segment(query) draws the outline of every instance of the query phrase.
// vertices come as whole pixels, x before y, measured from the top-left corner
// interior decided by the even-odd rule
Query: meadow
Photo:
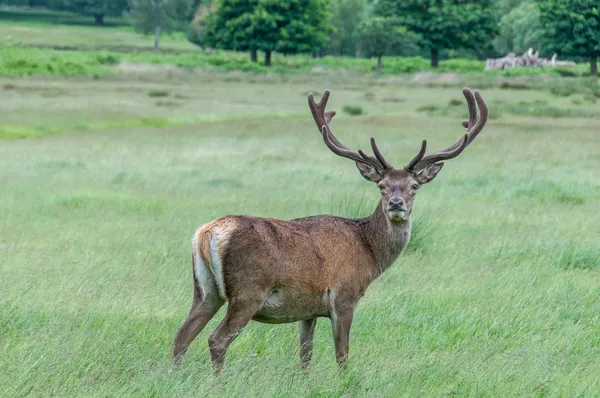
[[[0,396],[275,396],[279,397],[430,396],[600,396],[600,158],[598,82],[584,78],[447,75],[421,73],[382,77],[334,71],[282,74],[138,65],[101,75],[0,77]],[[214,375],[206,341],[224,314],[223,308],[195,340],[178,371],[171,369],[170,358],[174,334],[186,317],[192,300],[191,237],[197,226],[229,213],[288,219],[323,213],[352,217],[368,216],[380,198],[377,188],[363,179],[351,162],[333,155],[320,138],[307,106],[307,93],[331,89],[330,108],[339,111],[331,126],[340,140],[352,148],[365,148],[373,135],[388,159],[399,168],[417,152],[424,138],[432,149],[444,148],[465,132],[459,122],[468,115],[461,87],[480,89],[491,110],[487,127],[460,157],[448,162],[438,177],[418,192],[414,213],[415,232],[407,250],[387,272],[372,285],[358,307],[350,336],[350,363],[341,373],[336,365],[329,321],[322,318],[317,324],[313,362],[305,373],[299,369],[297,325],[248,324],[229,349],[224,372]]]

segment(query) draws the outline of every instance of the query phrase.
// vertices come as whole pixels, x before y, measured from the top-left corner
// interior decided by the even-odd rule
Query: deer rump
[[[222,300],[233,298],[241,301],[255,297],[263,297],[261,306],[251,319],[265,323],[285,323],[332,316],[334,298],[340,294],[361,297],[373,276],[365,272],[365,265],[375,263],[373,253],[361,244],[361,220],[350,220],[332,216],[317,216],[286,221],[246,216],[226,216],[203,226],[195,234],[193,244],[194,273],[204,298],[216,295]]]

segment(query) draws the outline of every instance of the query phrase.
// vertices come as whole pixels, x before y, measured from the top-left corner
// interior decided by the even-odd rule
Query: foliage
[[[417,35],[398,24],[394,18],[374,17],[365,20],[358,25],[357,32],[357,36],[359,45],[362,55],[369,57],[375,57],[378,59],[377,64],[377,75],[381,72],[382,63],[381,58],[385,55],[408,53],[414,53],[419,39]]]
[[[47,75],[60,75],[65,76],[114,73],[113,65],[120,62],[139,64],[166,65],[188,69],[255,72],[265,73],[270,69],[253,62],[243,53],[218,50],[213,53],[191,52],[145,52],[136,47],[125,49],[121,52],[89,49],[62,51],[58,51],[48,48],[0,47],[0,76]],[[285,57],[277,57],[272,63],[277,73],[287,74],[296,72],[309,73],[316,65],[332,73],[339,71],[364,74],[374,70],[375,66],[371,60],[328,56],[316,58],[306,55],[289,55]],[[426,59],[419,57],[407,57],[387,56],[385,63],[386,74],[392,75],[430,71],[438,73],[452,73],[483,77],[485,62],[474,60],[460,59],[442,60],[437,68],[432,69]],[[488,76],[552,75],[559,76],[564,72],[558,68],[517,68],[504,71],[485,71],[487,85],[491,84]],[[580,76],[585,72],[583,67],[569,68],[569,72]]]
[[[356,116],[361,115],[365,113],[364,109],[360,106],[356,105],[344,105],[342,109],[342,111],[352,116]]]
[[[357,28],[357,36],[361,55],[368,57],[378,57],[386,55],[401,55],[414,53],[419,41],[419,37],[402,26],[398,24],[396,20],[392,18],[375,17],[364,20]]]
[[[4,1],[0,1],[0,5],[15,6],[41,7],[46,7],[51,5],[54,0],[2,0]]]
[[[214,24],[216,21],[216,16],[212,14],[216,11],[214,3],[209,5],[202,4],[196,9],[192,23],[188,32],[188,40],[192,43],[202,47],[212,47],[216,42],[216,29]]]
[[[241,51],[264,51],[269,58],[271,52],[278,52],[284,54],[307,53],[324,48],[328,40],[328,35],[332,29],[326,0],[287,0],[283,1],[273,0],[222,0],[217,2],[215,11],[207,14],[204,23],[205,29],[203,42],[209,44],[213,47]],[[271,62],[266,58],[266,63]]]
[[[539,9],[535,3],[530,1],[525,1],[502,17],[500,23],[499,33],[494,42],[495,49],[503,54],[511,52],[522,53],[531,48],[538,50],[542,49],[543,43],[543,31],[540,22],[540,13]]]
[[[65,76],[87,75],[107,72],[104,65],[108,65],[114,62],[114,57],[110,57],[110,54],[102,52],[95,53],[83,52],[70,52],[66,54],[62,54],[58,52],[40,49],[22,49],[14,47],[0,47],[0,76],[54,75]]]
[[[498,15],[502,17],[503,16],[507,14],[524,3],[532,1],[530,0],[498,0],[497,3],[497,7]]]
[[[194,0],[129,0],[130,7],[132,11],[131,15],[133,22],[133,26],[135,30],[144,34],[154,33],[158,26],[162,32],[169,33],[175,30],[181,30],[192,21],[188,19],[195,2]]]
[[[439,49],[471,49],[482,51],[490,47],[490,43],[497,29],[497,15],[494,0],[467,1],[463,0],[446,0],[442,1],[432,0],[376,0],[373,6],[373,13],[377,16],[397,18],[399,23],[422,37],[427,48],[431,49],[432,57],[432,66],[437,66],[437,57]]]
[[[365,11],[364,6],[365,4],[364,0],[332,0],[331,5],[332,23],[335,31],[331,34],[331,38],[328,45],[328,52],[337,55],[355,56],[358,47],[355,32],[360,22],[364,19]]]
[[[597,74],[596,60],[600,55],[600,6],[597,0],[551,0],[545,1],[537,0],[541,13],[541,23],[544,28],[549,50],[566,55],[591,58],[591,64],[592,74]]]
[[[103,24],[103,18],[106,16],[121,16],[128,8],[128,4],[127,0],[52,0],[50,4],[50,8],[72,12],[77,14],[96,17],[96,24]]]

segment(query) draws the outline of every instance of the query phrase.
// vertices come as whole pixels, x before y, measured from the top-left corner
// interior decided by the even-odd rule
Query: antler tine
[[[318,104],[315,102],[313,93],[309,91],[308,98],[308,102],[311,112],[320,132],[322,127],[326,125],[329,129],[329,124],[333,118],[336,114],[335,110],[324,112],[330,95],[330,90],[325,90],[322,97]],[[343,145],[332,133],[332,142],[336,145],[344,149],[350,149]]]
[[[373,137],[371,137],[370,140],[371,146],[376,158],[381,164],[384,168],[386,170],[390,170],[393,168],[383,155],[379,150]]]
[[[467,129],[473,126],[476,121],[477,117],[477,109],[474,96],[472,92],[467,88],[463,88],[463,94],[467,102],[469,118],[469,120],[463,122],[463,126],[467,128]]]
[[[362,150],[354,151],[342,144],[334,135],[329,125],[330,121],[336,113],[334,110],[325,112],[326,105],[330,94],[330,90],[325,90],[320,102],[317,104],[314,100],[314,96],[312,92],[308,94],[308,104],[314,119],[327,147],[333,152],[338,155],[355,161],[371,165],[379,172],[381,172],[391,167],[380,152],[372,138],[372,144],[376,157],[366,155]]]
[[[418,162],[422,160],[426,151],[427,141],[423,139],[421,148],[419,152],[404,168],[408,171],[412,171],[415,166]]]
[[[483,128],[487,121],[488,117],[488,109],[477,89],[474,94],[468,89],[464,87],[463,93],[467,101],[469,116],[469,120],[462,122],[463,127],[467,128],[467,133],[469,136],[468,144],[470,144]],[[456,143],[449,147],[443,151],[448,151],[454,149],[460,145],[462,141],[462,137]],[[479,106],[480,112],[480,117],[477,116],[477,106]]]
[[[476,137],[482,130],[486,123],[488,118],[488,109],[485,102],[477,90],[473,93],[467,88],[463,88],[463,94],[466,98],[469,115],[469,121],[462,121],[462,125],[467,128],[467,133],[458,141],[447,148],[430,155],[423,157],[413,165],[413,169],[417,171],[421,170],[427,166],[440,161],[451,159],[459,155]],[[479,115],[477,115],[477,108],[479,108]]]

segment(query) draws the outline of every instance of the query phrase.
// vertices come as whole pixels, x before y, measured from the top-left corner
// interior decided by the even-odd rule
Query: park
[[[226,5],[252,2],[190,2],[184,13],[166,9],[160,32],[143,17],[141,1],[124,2],[121,9],[100,14],[41,1],[0,2],[0,370],[0,396],[275,396],[279,397],[430,396],[598,396],[600,387],[600,87],[593,53],[560,52],[541,35],[515,33],[518,29],[542,29],[527,18],[546,12],[534,1],[485,1],[478,32],[455,48],[437,47],[407,21],[396,21],[389,1],[311,0],[324,6],[293,32],[311,40],[294,46],[279,37],[276,49],[223,34],[218,18],[233,20]],[[446,164],[434,181],[420,187],[413,209],[411,241],[387,271],[373,281],[355,309],[348,360],[343,369],[337,364],[330,320],[321,317],[316,323],[312,361],[307,368],[301,368],[297,323],[273,324],[250,322],[230,346],[223,369],[215,374],[207,341],[227,312],[224,305],[190,346],[178,369],[172,363],[174,337],[189,313],[194,287],[191,252],[195,230],[223,216],[240,215],[287,220],[324,214],[355,219],[369,216],[380,202],[378,188],[361,176],[354,163],[333,154],[315,124],[306,98],[332,92],[326,109],[338,112],[330,125],[341,143],[371,154],[370,137],[395,167],[405,166],[427,140],[428,154],[453,144],[467,132],[461,122],[469,118],[463,87],[479,92],[490,110],[487,123],[475,141]],[[519,67],[486,71],[486,59],[526,53],[531,46],[549,60],[556,53],[576,66]],[[366,8],[351,29],[339,21],[352,21],[351,4]],[[188,29],[170,15],[182,15],[205,29]],[[327,35],[316,34],[310,27],[332,29]],[[270,1],[256,0],[252,7],[268,7]],[[391,31],[399,41],[382,40]],[[259,15],[261,27],[272,14]]]

